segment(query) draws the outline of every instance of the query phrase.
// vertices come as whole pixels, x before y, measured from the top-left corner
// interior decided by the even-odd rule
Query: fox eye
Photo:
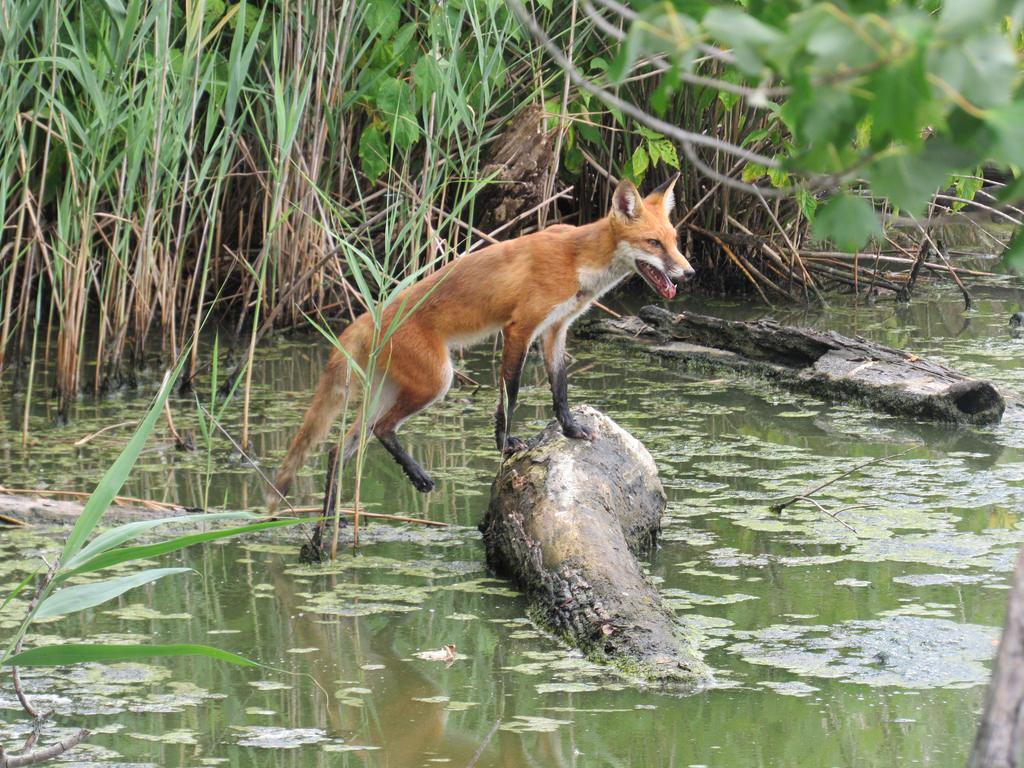
[[[656,239],[647,239],[647,244],[655,248],[660,249],[663,247],[661,242]]]

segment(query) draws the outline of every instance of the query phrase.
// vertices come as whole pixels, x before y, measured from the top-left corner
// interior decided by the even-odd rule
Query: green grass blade
[[[8,595],[0,606],[0,615],[4,611],[13,599],[34,579],[41,569],[42,568],[37,568],[26,576]]]
[[[186,535],[153,544],[118,548],[105,551],[64,576],[95,571],[132,560],[156,557],[197,544],[283,526],[317,522],[318,518],[284,519]]]
[[[88,500],[65,545],[61,561],[66,562],[81,550],[86,540],[95,528],[101,517],[125,482],[158,418],[165,402],[188,356],[184,354],[173,372],[165,376],[163,383],[152,406],[126,447],[100,481]]]
[[[177,567],[148,569],[122,577],[117,577],[91,583],[71,586],[58,590],[40,604],[35,614],[35,619],[47,618],[76,612],[102,604],[136,587],[150,583],[166,576],[193,571],[189,568]]]
[[[248,512],[226,512],[222,513],[205,513],[174,516],[150,520],[137,521],[118,526],[99,535],[73,557],[62,565],[61,571],[72,571],[95,556],[137,537],[157,527],[167,524],[182,524],[230,519],[258,519],[258,515]]]
[[[61,644],[30,649],[3,660],[1,665],[22,667],[39,666],[60,666],[90,662],[107,662],[126,661],[148,658],[198,655],[242,666],[260,666],[258,663],[239,655],[208,646],[193,644],[149,645],[81,644]]]

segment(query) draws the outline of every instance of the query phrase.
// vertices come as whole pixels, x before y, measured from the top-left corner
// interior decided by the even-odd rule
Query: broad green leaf
[[[881,236],[882,232],[878,215],[867,200],[841,192],[829,200],[816,211],[813,226],[813,232],[816,239],[831,241],[841,250],[850,252],[860,250],[872,236]]]
[[[419,137],[420,131],[412,110],[412,94],[407,84],[403,81],[393,78],[382,80],[377,92],[377,105],[383,114],[383,119],[390,129],[396,145],[403,150],[409,148]]]
[[[989,150],[990,158],[1001,164],[1006,164],[1024,167],[1024,104],[1016,103],[986,110],[984,114],[984,123],[995,137]]]
[[[980,168],[975,175],[967,176],[955,176],[953,180],[953,185],[956,191],[956,196],[969,201],[973,201],[977,193],[982,187],[984,183],[984,179],[981,174]],[[954,211],[962,210],[967,203],[954,201],[952,207]]]
[[[817,6],[815,10],[819,10],[814,19],[814,25],[805,44],[806,50],[817,58],[816,65],[821,72],[839,71],[865,67],[871,64],[876,58],[875,48],[871,45],[873,41],[857,21],[846,18],[841,18],[826,12],[822,6]]]
[[[767,172],[767,168],[764,166],[756,163],[748,162],[744,167],[741,175],[742,181],[749,183],[756,181],[764,176]]]
[[[1003,105],[1010,101],[1015,78],[1020,68],[1016,54],[1003,34],[996,29],[968,38],[961,44],[934,49],[930,68],[942,82],[936,94],[952,101],[960,99],[966,100],[976,107],[985,108]],[[951,89],[955,95],[945,93],[945,89]]]
[[[388,152],[382,132],[376,125],[371,124],[365,127],[359,140],[359,155],[363,171],[369,179],[375,181],[388,169]]]
[[[914,153],[905,149],[884,157],[872,165],[868,173],[873,193],[886,198],[895,205],[916,215],[921,212],[937,189],[946,179],[951,169],[942,164],[939,158],[930,157],[923,153]]]
[[[443,79],[439,61],[433,54],[428,52],[420,57],[413,69],[413,80],[423,103],[427,102],[431,94],[441,91],[443,84]]]
[[[649,166],[649,157],[647,152],[642,146],[638,146],[632,155],[631,166],[633,175],[637,178],[638,182],[642,180],[646,171]]]
[[[801,211],[809,222],[814,220],[818,202],[814,195],[805,189],[797,189],[796,196],[797,203]]]
[[[388,39],[395,33],[400,21],[401,5],[390,0],[370,0],[363,4],[365,11],[365,17],[364,21],[367,29],[371,35],[378,35],[383,39]]]
[[[940,23],[940,29],[944,32],[956,35],[962,35],[969,32],[993,18],[998,18],[997,9],[997,0],[943,0],[941,4]]]
[[[680,169],[680,163],[675,146],[671,141],[664,139],[657,142],[658,152],[661,161],[665,163],[669,166],[676,169]]]
[[[51,646],[44,646],[27,650],[3,660],[2,665],[23,667],[42,666],[62,666],[79,663],[128,661],[147,658],[198,655],[242,666],[259,666],[258,663],[239,655],[208,646],[191,644],[153,645],[78,644],[67,643]]]
[[[871,125],[870,137],[875,148],[881,149],[894,140],[912,144],[919,144],[930,98],[931,88],[928,83],[923,54],[919,53],[893,68],[883,68],[872,77],[871,84],[873,98],[870,109]]]
[[[84,584],[65,587],[53,593],[40,604],[34,616],[37,620],[76,612],[102,604],[136,587],[141,586],[167,576],[188,572],[193,569],[180,567],[147,569],[130,575]]]
[[[289,519],[270,521],[180,536],[166,541],[128,547],[121,547],[103,552],[97,555],[66,575],[71,575],[101,570],[128,561],[158,557],[193,545],[260,531],[268,529],[304,523],[314,523],[318,518]]]
[[[404,53],[406,49],[412,41],[417,30],[417,24],[414,22],[408,22],[400,28],[396,35],[392,44],[392,48],[394,56],[399,56]]]
[[[1008,268],[1020,275],[1024,275],[1024,234],[1019,230],[1008,245],[1003,255],[1003,259]]]
[[[70,560],[81,548],[98,523],[101,517],[125,482],[158,418],[166,400],[188,356],[184,353],[173,372],[167,374],[154,402],[128,444],[102,478],[86,503],[84,509],[67,540],[61,558],[61,563]]]
[[[766,51],[779,45],[784,41],[783,35],[775,29],[764,24],[738,8],[715,7],[708,11],[703,20],[705,28],[718,40],[732,47],[738,67],[749,74],[760,74],[764,64],[762,56]]]
[[[789,180],[789,174],[785,169],[779,168],[771,168],[767,172],[770,182],[773,187],[780,188],[786,186]]]
[[[720,102],[726,110],[731,110],[739,101],[739,95],[730,91],[725,91],[723,90],[718,92],[717,97]]]
[[[631,25],[625,37],[617,46],[618,52],[607,69],[608,80],[613,84],[620,84],[630,72],[636,59],[645,51],[648,34],[644,29],[645,23],[637,22]]]

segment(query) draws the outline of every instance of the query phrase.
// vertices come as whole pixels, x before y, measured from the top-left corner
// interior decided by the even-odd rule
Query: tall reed
[[[858,272],[807,250],[804,234],[817,202],[810,193],[769,201],[723,186],[713,175],[786,184],[785,174],[711,154],[700,155],[714,175],[698,174],[672,143],[576,88],[504,5],[494,0],[405,0],[273,0],[263,3],[192,0],[172,4],[156,0],[0,0],[0,105],[13,119],[0,123],[0,370],[50,352],[34,329],[37,299],[56,343],[53,369],[35,371],[52,377],[62,419],[77,394],[128,384],[149,355],[169,359],[197,337],[207,313],[232,324],[247,363],[256,344],[274,328],[294,326],[313,313],[353,315],[380,297],[363,295],[342,244],[357,244],[396,279],[427,270],[487,239],[474,201],[500,134],[529,107],[545,106],[553,152],[543,175],[546,204],[502,230],[503,238],[546,222],[590,220],[602,214],[616,178],[664,177],[670,168],[685,168],[679,196],[687,247],[707,288],[747,286],[765,299],[817,297],[825,286],[857,285]],[[733,92],[699,84],[672,89],[656,56],[615,77],[618,96],[672,123],[774,156],[786,155],[788,135],[775,110],[753,109]],[[579,71],[602,83],[629,41],[614,3],[536,0],[530,9],[547,35]],[[722,83],[735,75],[719,61],[700,62],[696,74]],[[189,386],[204,366],[194,342],[184,381]],[[972,199],[980,181],[963,176],[955,199]],[[553,201],[556,192],[572,185],[574,202]]]
[[[128,385],[149,355],[170,359],[196,338],[208,312],[233,324],[241,347],[250,350],[272,328],[303,323],[307,313],[358,313],[370,299],[359,290],[340,244],[360,242],[376,262],[397,278],[433,268],[473,243],[473,197],[493,139],[524,104],[539,104],[562,83],[556,74],[547,79],[531,44],[505,9],[485,0],[440,5],[426,2],[279,0],[261,5],[202,0],[171,4],[151,0],[99,3],[52,0],[0,0],[0,103],[15,119],[0,126],[0,366],[34,361],[35,298],[43,296],[43,317],[53,315],[56,353],[51,375],[63,419],[78,393]],[[189,386],[204,365],[194,342],[184,381]]]

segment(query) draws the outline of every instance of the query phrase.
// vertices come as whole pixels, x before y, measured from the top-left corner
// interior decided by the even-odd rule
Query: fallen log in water
[[[652,457],[640,443],[608,417],[586,406],[573,410],[578,420],[592,431],[594,441],[574,440],[564,437],[556,421],[530,442],[530,448],[505,461],[492,487],[491,502],[481,525],[489,564],[498,573],[512,577],[534,602],[536,618],[571,644],[646,679],[700,684],[711,677],[695,648],[642,570],[636,556],[654,543],[666,499]]]
[[[767,378],[790,390],[805,392],[833,401],[854,401],[890,414],[963,424],[988,424],[999,422],[1005,409],[1005,401],[994,385],[987,381],[971,378],[943,365],[861,338],[850,338],[832,331],[819,331],[782,325],[770,319],[751,322],[730,321],[691,313],[675,314],[657,306],[646,306],[637,316],[602,320],[592,328],[599,336],[642,343],[654,354],[716,369],[732,369]]]

